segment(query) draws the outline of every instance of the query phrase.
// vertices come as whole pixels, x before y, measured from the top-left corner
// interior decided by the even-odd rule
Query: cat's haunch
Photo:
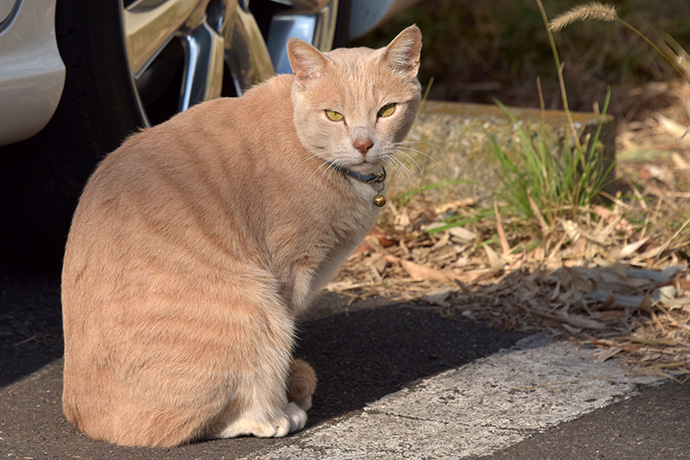
[[[422,33],[414,26],[404,29],[385,49],[337,49],[325,54],[299,39],[290,41],[287,52],[295,75],[275,76],[237,98],[222,98],[202,103],[160,125],[136,133],[105,158],[88,181],[74,216],[63,263],[62,292],[65,347],[63,407],[66,417],[89,436],[118,444],[137,446],[173,446],[202,439],[247,435],[280,437],[304,427],[316,383],[315,373],[305,361],[293,360],[295,315],[304,310],[346,257],[374,226],[385,184],[384,166],[398,167],[394,154],[413,123],[421,96],[417,78]]]

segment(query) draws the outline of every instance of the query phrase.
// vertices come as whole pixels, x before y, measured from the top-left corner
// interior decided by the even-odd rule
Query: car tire
[[[56,36],[59,50],[67,71],[63,93],[53,118],[40,133],[27,141],[0,148],[0,175],[2,224],[0,228],[0,239],[4,248],[0,255],[5,263],[36,268],[59,268],[72,215],[84,184],[104,154],[116,148],[126,136],[143,124],[130,84],[117,17],[118,13],[118,2],[102,1],[59,0],[57,4],[56,19]]]
[[[66,79],[60,102],[51,120],[39,134],[25,141],[0,148],[0,262],[8,265],[56,269],[60,267],[71,220],[84,184],[105,154],[116,149],[127,136],[145,126],[159,123],[192,104],[218,96],[237,96],[239,90],[273,74],[273,69],[265,44],[258,39],[260,33],[250,12],[237,10],[239,4],[230,0],[216,0],[180,3],[170,2],[173,7],[182,6],[190,16],[181,22],[165,22],[170,15],[161,15],[158,27],[165,31],[157,43],[161,46],[150,58],[144,57],[145,65],[135,77],[130,68],[131,60],[142,56],[127,53],[126,19],[151,12],[149,4],[140,4],[133,0],[57,0],[55,25],[58,48],[66,69]],[[214,47],[208,65],[216,65],[212,73],[200,58],[189,58],[189,45],[198,53],[210,39]],[[222,72],[217,72],[218,60],[224,61]],[[176,38],[167,40],[164,33],[173,33]],[[205,14],[200,16],[197,9],[206,7]],[[192,28],[193,17],[202,19]]]

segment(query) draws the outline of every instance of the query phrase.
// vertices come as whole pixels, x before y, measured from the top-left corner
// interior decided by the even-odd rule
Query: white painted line
[[[394,458],[433,459],[459,459],[489,454],[505,448],[545,429],[576,418],[634,394],[638,385],[658,383],[659,378],[625,375],[614,361],[600,363],[592,356],[593,350],[579,349],[572,343],[554,342],[546,335],[538,334],[522,340],[514,347],[461,367],[424,380],[412,387],[389,395],[365,407],[364,411],[355,415],[345,416],[310,430],[297,438],[295,444],[264,451],[251,459],[280,459],[303,460],[310,459],[355,460]]]

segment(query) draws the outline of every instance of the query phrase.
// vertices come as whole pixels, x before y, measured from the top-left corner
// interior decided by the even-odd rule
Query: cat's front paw
[[[290,421],[290,427],[289,432],[293,432],[301,430],[306,424],[307,418],[306,409],[301,408],[296,403],[291,402],[286,406],[285,412],[288,417]],[[310,407],[311,405],[311,397],[310,400]]]
[[[283,437],[290,433],[300,430],[305,426],[307,419],[307,413],[295,404],[291,402],[287,405],[282,414],[272,420],[268,420],[264,422],[257,422],[244,417],[236,420],[223,430],[220,437],[225,438],[229,438],[247,435],[252,435],[258,437]]]

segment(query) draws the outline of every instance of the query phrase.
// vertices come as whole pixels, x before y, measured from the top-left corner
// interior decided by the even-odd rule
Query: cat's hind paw
[[[305,399],[292,401],[292,402],[304,411],[308,411],[312,406],[312,397],[308,395]]]
[[[303,410],[308,411],[312,405],[312,396],[315,391],[317,383],[317,377],[312,367],[306,362],[300,359],[294,359],[291,363],[290,370],[287,382],[287,395],[288,401],[293,402]]]
[[[290,433],[300,430],[306,425],[307,415],[305,411],[293,403],[289,403],[284,410],[282,414],[272,420],[268,420],[264,422],[258,422],[245,418],[239,418],[226,427],[220,435],[221,438],[229,438],[248,435],[265,438],[270,437],[283,437]]]

